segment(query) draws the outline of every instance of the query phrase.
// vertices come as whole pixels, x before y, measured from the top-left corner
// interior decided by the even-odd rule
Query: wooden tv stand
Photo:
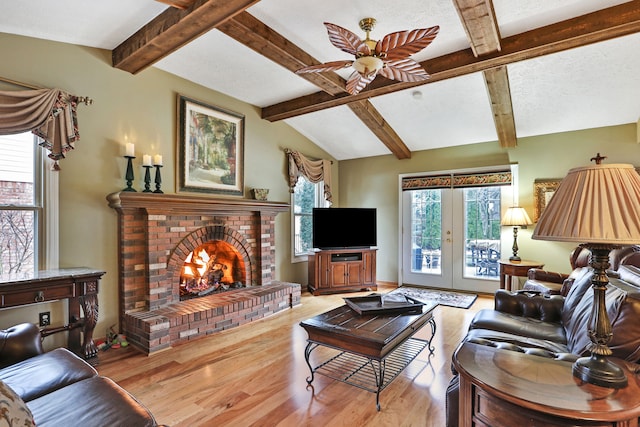
[[[364,289],[371,290],[377,290],[376,277],[376,249],[366,248],[358,249],[319,250],[308,256],[308,290],[314,295],[333,293],[359,291]]]

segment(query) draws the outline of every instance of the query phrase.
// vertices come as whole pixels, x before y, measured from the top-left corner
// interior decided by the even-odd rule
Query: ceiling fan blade
[[[356,71],[354,71],[350,76],[346,84],[346,88],[347,92],[353,95],[357,94],[376,78],[376,73],[371,73],[365,76]]]
[[[381,53],[386,52],[386,59],[393,61],[405,58],[420,51],[429,45],[435,38],[438,34],[439,30],[439,26],[435,26],[429,28],[395,32],[387,35],[376,44],[375,52],[377,56]]]
[[[417,62],[409,58],[405,58],[397,61],[388,61],[385,65],[379,72],[379,74],[387,78],[399,81],[408,82],[416,82],[428,79],[430,76]]]
[[[351,60],[343,60],[339,61],[334,61],[310,66],[301,68],[296,71],[297,74],[304,73],[317,73],[331,71],[335,71],[341,69],[350,67],[354,62]]]
[[[336,47],[347,53],[354,55],[361,53],[365,55],[370,54],[370,49],[357,35],[350,31],[337,25],[325,22],[324,25],[326,26],[328,33],[330,42]]]

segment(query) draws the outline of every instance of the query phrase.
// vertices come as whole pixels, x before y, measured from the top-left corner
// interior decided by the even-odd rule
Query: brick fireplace
[[[195,195],[118,192],[106,196],[110,206],[118,212],[119,286],[119,314],[120,328],[131,344],[148,354],[222,330],[238,326],[300,304],[300,285],[275,281],[275,215],[289,209],[289,204],[245,199],[215,198]],[[234,264],[233,287],[225,286],[225,290],[197,298],[181,299],[181,279],[186,261],[195,250],[228,247],[219,257],[226,260],[232,252],[233,263],[227,262],[219,268],[226,270]]]

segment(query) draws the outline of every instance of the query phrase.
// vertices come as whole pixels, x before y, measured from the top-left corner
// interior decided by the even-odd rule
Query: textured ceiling
[[[636,122],[640,114],[640,33],[507,65],[516,134],[521,137]],[[371,16],[379,21],[370,35],[377,40],[389,32],[440,25],[440,32],[433,44],[412,58],[421,61],[469,48],[470,43],[459,15],[452,0],[385,0],[325,0],[321,2],[304,2],[297,0],[262,0],[246,11],[321,62],[350,58],[329,43],[323,22],[332,22],[365,37],[358,27],[359,19]],[[370,98],[370,102],[411,151],[498,140],[490,100],[482,71]],[[315,85],[214,29],[194,40],[156,63],[156,67],[262,108],[320,91]],[[167,5],[151,0],[111,0],[107,2],[89,2],[85,0],[23,0],[4,3],[0,8],[0,32],[8,33],[112,50],[152,19],[167,9]],[[346,105],[285,119],[287,123],[339,160],[388,154],[392,153]],[[493,0],[500,35],[504,38],[626,2],[601,0],[544,0]],[[74,21],[72,27],[60,23]],[[339,74],[346,79],[349,70]]]

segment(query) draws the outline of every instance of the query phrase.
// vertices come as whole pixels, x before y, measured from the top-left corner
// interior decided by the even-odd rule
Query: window
[[[300,176],[295,187],[292,196],[293,216],[292,214],[293,256],[294,261],[306,261],[306,257],[302,258],[312,250],[312,209],[315,207],[326,207],[327,204],[324,198],[324,182],[319,182],[315,184],[310,182],[302,176]]]
[[[37,145],[38,139],[31,132],[0,136],[0,274],[14,274],[34,271],[41,268],[50,268],[57,267],[57,252],[44,245],[57,242],[57,226],[45,228],[45,224],[55,223],[57,219],[57,176],[49,171],[50,167],[45,151]],[[52,201],[50,211],[45,213],[43,202],[44,198]],[[45,229],[49,238],[45,238],[44,231]]]

